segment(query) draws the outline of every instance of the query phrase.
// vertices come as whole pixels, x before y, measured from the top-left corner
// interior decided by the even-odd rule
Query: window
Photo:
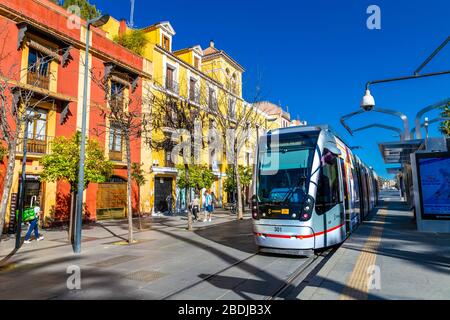
[[[339,189],[338,166],[338,158],[333,156],[333,160],[328,161],[326,165],[321,168],[321,171],[318,186],[316,200],[316,211],[318,214],[322,214],[330,210],[339,203]],[[325,149],[324,154],[330,151],[326,150]]]
[[[196,86],[197,82],[196,79],[192,78],[190,78],[189,96],[190,100],[198,102],[197,101],[197,95],[198,97],[196,90]]]
[[[52,58],[46,56],[42,53],[34,49],[30,48],[29,52],[28,61],[28,67],[27,80],[28,84],[47,89],[49,89],[50,78],[49,67]]]
[[[117,125],[111,124],[110,130],[109,141],[109,151],[110,159],[116,161],[122,161],[122,134],[121,130]]]
[[[164,154],[165,164],[164,166],[170,168],[175,166],[174,162],[172,160],[172,153],[170,149],[168,148],[164,150],[165,156]]]
[[[318,138],[318,132],[314,132],[280,134],[278,141],[269,140],[260,144],[258,153],[259,161],[259,166],[257,169],[257,175],[256,188],[258,199],[260,203],[278,202],[301,203],[305,200],[305,196],[309,189],[309,178]]]
[[[125,87],[123,84],[113,81],[111,81],[111,100],[112,105],[111,107],[124,109],[123,108],[124,102],[124,93]]]
[[[166,69],[166,89],[167,89],[173,92],[177,93],[177,88],[176,84],[174,80],[175,69],[173,67],[169,66],[167,66]]]
[[[29,110],[28,113],[31,116],[36,116],[33,121],[28,124],[27,137],[28,141],[27,144],[27,148],[30,153],[38,153],[42,154],[46,153],[47,137],[46,133],[47,131],[47,111],[42,109],[37,109],[33,110]]]
[[[235,118],[236,114],[235,113],[236,109],[235,111],[235,102],[231,97],[228,102],[228,114],[231,118]]]
[[[165,50],[170,51],[170,40],[167,36],[163,35],[162,38],[162,45]]]
[[[34,120],[28,125],[28,133],[27,135],[29,140],[37,140],[44,141],[46,137],[47,119],[47,110],[37,109],[35,110],[29,110],[28,113],[31,116],[36,116]]]
[[[237,78],[236,73],[233,73],[231,80],[231,91],[236,94],[237,92]]]
[[[217,103],[215,95],[215,91],[214,89],[210,87],[209,90],[209,99],[208,97],[209,108],[212,110],[217,110]]]

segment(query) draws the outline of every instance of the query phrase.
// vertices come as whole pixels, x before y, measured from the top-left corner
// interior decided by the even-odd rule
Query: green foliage
[[[143,186],[146,182],[144,169],[143,171],[142,167],[143,165],[139,163],[133,163],[132,166],[132,171],[131,175],[133,180],[135,181],[138,186]]]
[[[443,121],[440,126],[440,130],[444,135],[449,136],[450,136],[450,121],[448,120],[444,121]],[[441,114],[441,117],[450,118],[450,103],[443,107],[443,110]]]
[[[237,186],[235,174],[233,167],[234,166],[229,166],[226,171],[226,175],[227,177],[224,183],[224,190],[229,193],[233,193],[236,192]],[[248,166],[238,165],[238,169],[241,185],[242,188],[246,187],[250,185],[252,181],[252,167]]]
[[[235,178],[233,166],[228,166],[226,170],[226,174],[227,178],[225,179],[224,184],[223,186],[225,191],[228,193],[234,193],[236,190],[236,180]]]
[[[144,32],[141,30],[133,30],[131,31],[126,33],[122,35],[118,35],[114,37],[113,41],[134,52],[139,55],[142,55],[144,49],[148,42]]]
[[[53,141],[51,154],[45,155],[42,159],[44,169],[41,175],[41,181],[54,182],[64,180],[69,182],[73,191],[77,191],[79,162],[80,158],[80,147],[81,135],[78,131],[73,137],[69,139],[65,137],[58,137]],[[111,162],[105,159],[104,152],[96,140],[88,140],[86,147],[85,172],[85,189],[89,183],[97,183],[106,182],[108,178],[112,175],[112,170],[113,166]]]
[[[6,148],[5,148],[1,142],[0,143],[0,161],[4,160],[3,159],[7,154],[8,153]]]
[[[185,175],[185,169],[184,165],[177,166],[178,173],[177,182],[178,186],[182,189],[188,188],[193,188],[197,190],[201,190],[203,188],[210,188],[214,181],[214,175],[211,169],[206,165],[190,165],[188,171],[189,175],[189,179],[187,182]]]
[[[71,6],[75,5],[79,7],[80,7],[81,14],[80,15],[82,19],[88,20],[93,19],[100,16],[101,12],[97,9],[95,5],[90,4],[88,0],[65,0],[63,6],[66,9]]]

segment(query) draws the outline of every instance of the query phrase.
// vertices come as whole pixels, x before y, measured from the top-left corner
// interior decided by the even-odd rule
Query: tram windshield
[[[318,138],[319,132],[307,132],[303,133],[292,133],[279,135],[277,139],[267,139],[267,141],[261,142],[259,148],[259,164],[256,183],[258,202],[264,204],[298,204],[303,202],[308,191],[312,163]]]

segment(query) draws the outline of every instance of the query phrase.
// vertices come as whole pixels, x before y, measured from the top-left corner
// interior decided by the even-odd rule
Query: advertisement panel
[[[421,207],[422,207],[422,219],[446,219],[450,220],[450,153],[446,152],[444,153],[429,153],[417,154],[418,166],[418,172]]]

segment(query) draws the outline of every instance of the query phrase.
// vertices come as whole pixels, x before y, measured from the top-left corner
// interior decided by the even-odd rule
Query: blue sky
[[[404,0],[386,1],[342,0],[290,1],[286,0],[270,1],[263,0],[193,1],[136,0],[135,23],[136,27],[144,27],[159,21],[169,20],[177,32],[173,45],[174,49],[200,44],[204,49],[213,38],[216,46],[226,51],[245,67],[244,84],[244,96],[251,102],[255,97],[255,87],[259,84],[264,98],[288,107],[293,117],[307,120],[311,124],[327,123],[332,125],[350,145],[364,147],[356,153],[368,164],[373,166],[381,176],[387,175],[378,147],[378,142],[397,140],[391,132],[378,129],[367,130],[351,137],[339,123],[340,116],[359,109],[359,103],[364,93],[364,85],[367,81],[394,76],[411,75],[420,64],[450,33],[450,0]],[[371,90],[379,107],[395,109],[405,112],[412,124],[415,113],[421,108],[449,97],[450,75],[432,78],[374,85]],[[104,13],[108,13],[117,18],[129,18],[130,0],[90,0]],[[371,113],[356,117],[350,123],[354,128],[376,122],[397,126],[401,126],[401,120],[388,116]],[[423,72],[450,70],[450,45],[448,45]],[[370,30],[366,28],[367,7],[374,4],[381,8],[381,30]],[[435,125],[430,132],[437,136],[437,130]],[[428,114],[431,119],[437,112]]]

